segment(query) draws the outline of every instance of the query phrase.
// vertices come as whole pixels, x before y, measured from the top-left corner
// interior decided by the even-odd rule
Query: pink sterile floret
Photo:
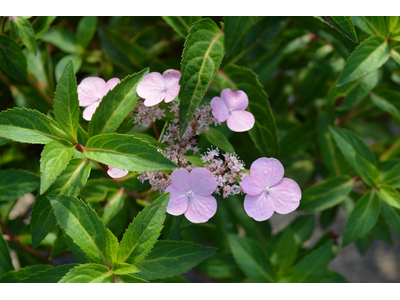
[[[108,170],[107,172],[110,177],[115,178],[120,178],[125,176],[130,172],[127,170],[122,170],[117,168],[111,167],[113,166],[108,166]]]
[[[184,214],[187,219],[193,223],[203,223],[208,221],[216,213],[217,207],[217,202],[215,198],[211,196],[217,187],[217,183],[214,177],[210,171],[204,168],[196,168],[189,173],[186,169],[178,169],[172,172],[171,177],[171,185],[167,187],[166,192],[170,192],[170,199],[167,208],[168,213],[175,216]]]
[[[171,102],[178,95],[180,88],[179,81],[181,74],[178,70],[169,69],[164,72],[163,75],[157,72],[150,73],[144,77],[137,87],[137,93],[141,98],[145,99],[144,104],[146,106],[152,106],[156,105],[165,99],[165,103]]]
[[[245,111],[248,105],[249,101],[247,95],[242,91],[233,91],[229,88],[222,90],[221,97],[214,97],[211,102],[212,112],[214,116],[219,122],[223,122],[227,120],[227,125],[232,131],[239,132],[243,132],[249,130],[254,126],[255,120],[253,115],[249,112]]]
[[[81,81],[81,82],[78,86],[78,94],[79,106],[87,107],[86,108],[83,113],[83,118],[88,121],[90,121],[95,111],[99,105],[104,96],[121,81],[117,78],[113,78],[106,82],[102,78],[94,77],[88,77]]]
[[[299,202],[301,198],[301,192],[300,188],[296,182],[287,178],[283,178],[284,173],[284,169],[281,163],[276,158],[259,158],[251,164],[250,175],[245,176],[242,181],[242,188],[246,194],[244,205],[246,213],[257,221],[263,221],[268,219],[273,215],[274,211],[280,214],[286,214],[292,212],[299,206]]]

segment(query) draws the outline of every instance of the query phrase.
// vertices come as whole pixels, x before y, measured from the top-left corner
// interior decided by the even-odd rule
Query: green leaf
[[[352,41],[356,43],[358,42],[358,41],[352,18],[348,16],[325,16],[323,17],[315,17],[318,19],[322,22],[329,25],[331,27],[336,30],[340,33],[345,36]]]
[[[102,213],[101,217],[103,221],[106,225],[120,212],[124,205],[126,200],[127,196],[128,195],[124,194],[123,189],[121,189],[111,197],[108,199],[107,203],[104,207],[103,213]]]
[[[49,29],[41,38],[41,40],[53,45],[57,47],[64,52],[69,53],[79,53],[78,47],[77,46],[77,42],[74,34],[65,29]]]
[[[315,215],[313,214],[309,214],[311,215],[306,215],[297,217],[290,225],[291,229],[292,229],[293,237],[297,245],[300,246],[308,240],[310,239],[313,233],[315,226]]]
[[[342,202],[350,192],[353,188],[354,182],[349,176],[340,176],[325,180],[314,185],[303,192],[301,201],[299,209],[304,211],[311,212],[323,210],[330,208]]]
[[[148,281],[142,279],[129,275],[121,275],[117,277],[117,282],[119,281],[123,283],[148,283]]]
[[[82,201],[72,196],[56,195],[50,195],[46,197],[49,199],[54,211],[54,213],[59,224],[72,239],[85,253],[93,262],[110,266],[110,264],[106,258],[107,233],[104,225],[94,210]]]
[[[17,79],[26,83],[29,83],[28,75],[27,70],[27,61],[21,49],[12,39],[5,35],[0,34],[0,66],[11,78]]]
[[[392,32],[393,33],[397,33],[400,29],[399,27],[400,23],[399,24],[400,18],[397,16],[387,16],[385,17],[388,31],[391,37]]]
[[[185,133],[196,109],[202,100],[222,61],[224,53],[224,35],[222,30],[212,20],[207,18],[196,22],[190,30],[186,40],[184,50],[182,56],[181,69],[180,90],[179,94],[180,102],[179,116],[180,132],[181,137]]]
[[[332,118],[330,113],[329,118],[325,113],[320,110],[318,111],[317,128],[318,141],[320,149],[320,151],[326,166],[332,174],[339,175],[339,168],[337,160],[336,148],[331,134],[329,130],[330,120]]]
[[[254,23],[260,18],[256,16],[225,16],[224,20],[225,45],[226,53],[229,53],[247,32]]]
[[[40,38],[48,31],[51,24],[54,20],[57,17],[53,16],[39,16],[32,25],[36,35],[35,38],[38,39]]]
[[[233,257],[231,253],[222,253],[218,252],[218,253],[207,259],[198,265],[196,269],[200,271],[204,274],[210,277],[215,279],[234,278],[241,278],[245,277],[242,271],[240,270]]]
[[[394,244],[391,234],[390,228],[384,218],[380,215],[375,225],[371,231],[373,234],[375,236],[385,242],[391,245],[395,245]]]
[[[343,238],[342,246],[344,247],[361,237],[362,237],[373,228],[380,214],[381,206],[379,198],[375,191],[370,190],[360,198],[356,204],[347,221],[345,227]]]
[[[60,281],[71,269],[79,265],[77,264],[64,264],[66,265],[61,265],[53,268],[49,268],[45,270],[40,271],[36,273],[31,274],[20,281],[23,283],[56,283]]]
[[[5,170],[0,170],[0,201],[6,201],[16,199],[22,196],[35,190],[39,187],[39,176],[35,174],[26,171],[20,170],[9,169]]]
[[[103,134],[112,133],[116,131],[125,118],[135,105],[139,97],[136,92],[136,88],[139,83],[148,73],[149,69],[147,68],[138,73],[128,76],[119,83],[110,91],[107,94],[101,101],[99,106],[96,110],[89,124],[89,135],[92,136]]]
[[[23,18],[16,18],[16,19],[11,22],[10,21],[11,26],[15,31],[17,35],[25,45],[29,51],[36,55],[37,51],[36,40],[35,33],[31,24],[27,19]]]
[[[115,237],[113,233],[108,229],[107,230],[107,241],[105,250],[105,254],[108,262],[110,262],[112,266],[113,266],[117,265],[119,248],[119,243],[117,237]]]
[[[120,169],[125,169],[134,172],[152,171],[173,169],[177,167],[175,164],[166,158],[153,146],[151,144],[133,136],[117,134],[107,134],[99,136],[94,136],[88,140],[85,151],[83,153],[86,157]]]
[[[398,51],[397,52],[398,48],[394,49],[392,47],[391,52],[390,54],[392,58],[399,66],[400,64],[400,55]]]
[[[364,255],[368,250],[372,243],[374,239],[374,235],[370,232],[369,232],[360,238],[355,241],[356,246],[361,255]]]
[[[79,21],[76,34],[77,36],[77,42],[84,50],[92,39],[95,33],[97,24],[97,17],[95,16],[85,16]]]
[[[141,270],[141,273],[136,275],[138,277],[143,279],[150,280],[165,278],[185,273],[210,256],[217,250],[214,248],[204,247],[200,245],[194,244],[192,242],[170,241],[158,241],[154,246],[149,255],[136,266]]]
[[[0,277],[0,283],[20,283],[22,279],[23,279],[32,274],[41,271],[51,268],[50,266],[44,265],[32,265],[34,266],[30,266],[23,268],[22,268],[17,271],[11,271]]]
[[[57,178],[67,166],[75,149],[74,145],[70,145],[70,144],[64,141],[53,141],[45,145],[41,155],[40,166],[41,179],[40,190],[40,194],[43,194],[54,182]]]
[[[0,228],[0,277],[7,273],[9,271],[15,270],[14,269],[10,255],[10,251],[9,249],[6,241],[4,240],[2,231]]]
[[[89,160],[85,160],[78,158],[73,158],[66,168],[45,193],[37,197],[31,213],[31,218],[30,231],[32,235],[32,247],[35,249],[46,236],[54,226],[56,222],[54,214],[50,203],[46,195],[53,194],[72,196],[78,196],[80,191],[85,184],[89,176],[91,169],[91,165]]]
[[[399,163],[395,165],[388,171],[383,180],[383,183],[387,185],[390,185],[394,188],[400,188],[400,163]]]
[[[61,58],[57,63],[54,70],[55,76],[54,74],[57,83],[58,85],[61,76],[64,70],[70,61],[72,60],[74,74],[77,74],[83,62],[83,57],[79,54],[70,54]]]
[[[124,235],[120,244],[120,248],[118,260],[119,263],[125,262],[134,265],[138,264],[151,250],[160,234],[166,215],[166,209],[169,199],[169,192],[160,197],[150,205],[145,208],[140,212],[129,226]]]
[[[170,26],[179,34],[184,38],[186,37],[188,33],[194,22],[200,20],[200,17],[194,16],[163,16],[164,21]]]
[[[343,276],[336,272],[335,272],[328,269],[327,270],[325,274],[322,279],[321,283],[348,283],[348,282]]]
[[[385,218],[394,229],[399,237],[400,237],[400,212],[399,210],[395,208],[390,206],[384,202],[381,202],[382,212],[382,213]]]
[[[275,249],[277,264],[280,270],[285,270],[291,266],[295,260],[297,255],[298,247],[294,237],[294,233],[289,225],[283,232],[280,238],[277,243],[276,249]]]
[[[235,151],[233,147],[223,133],[221,132],[217,129],[213,128],[209,128],[209,130],[208,131],[203,133],[203,134],[210,143],[215,146],[222,150],[230,153],[234,153]]]
[[[379,183],[381,179],[381,175],[377,168],[371,163],[357,154],[355,154],[355,162],[357,166],[356,170],[367,184],[371,187],[375,186]]]
[[[113,269],[113,273],[118,275],[131,274],[138,273],[142,271],[137,267],[136,266],[124,263],[120,263],[117,268]]]
[[[378,191],[379,197],[383,200],[388,204],[393,207],[400,209],[400,195],[398,191],[392,186],[388,185],[384,185],[380,187]]]
[[[236,236],[238,235],[229,234],[228,239],[231,250],[235,260],[241,269],[248,277],[250,281],[256,283],[275,282],[276,278],[275,271],[268,258],[267,255],[261,245],[256,241],[250,238],[242,237]]]
[[[383,91],[375,93],[370,94],[372,102],[381,109],[387,112],[397,119],[400,120],[400,113],[399,109],[400,105],[400,93],[390,90],[383,90]]]
[[[312,252],[306,256],[293,268],[293,271],[290,282],[295,283],[316,283],[321,281],[326,271],[327,266],[332,256],[332,251],[333,241],[331,240]]]
[[[3,111],[0,114],[0,136],[19,142],[38,144],[45,144],[52,141],[67,139],[66,135],[60,128],[56,122],[38,111],[22,108],[16,108]]]
[[[216,79],[220,84],[222,89],[226,88],[230,88],[234,90],[241,90],[245,92],[249,99],[249,104],[248,108],[255,118],[255,125],[249,132],[250,136],[254,142],[256,146],[264,156],[268,156],[279,157],[279,147],[277,135],[277,130],[273,114],[268,100],[268,96],[259,82],[256,74],[252,70],[232,65],[228,65],[223,70],[218,72]]]
[[[96,264],[83,264],[85,265],[80,265],[70,270],[58,283],[112,283],[114,279],[114,274],[113,276],[112,271],[105,266]]]
[[[75,79],[73,65],[71,59],[66,66],[61,76],[57,86],[55,95],[54,112],[56,120],[60,127],[67,133],[77,142],[77,133],[79,121],[79,116],[80,112],[78,99],[76,77]]]
[[[378,36],[372,36],[360,43],[359,45],[350,56],[346,63],[340,76],[337,85],[341,85],[345,84],[349,82],[355,81],[367,75],[380,67],[388,60],[390,53],[390,48],[386,41],[384,37]]]
[[[363,31],[369,35],[379,35],[385,37],[386,37],[387,33],[387,28],[386,24],[385,17],[381,16],[353,16],[352,19],[355,25]]]

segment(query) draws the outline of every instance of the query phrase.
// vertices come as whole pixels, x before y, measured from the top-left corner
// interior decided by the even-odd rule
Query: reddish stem
[[[155,119],[154,117],[151,123],[152,126],[156,136],[156,139],[159,140],[159,133],[156,127],[155,123]]]
[[[1,33],[4,34],[5,25],[7,20],[8,20],[8,17],[4,17],[2,26],[2,30]]]

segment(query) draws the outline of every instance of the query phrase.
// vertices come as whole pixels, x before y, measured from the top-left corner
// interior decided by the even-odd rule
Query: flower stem
[[[8,17],[4,17],[2,25],[2,29],[1,33],[4,34],[5,25],[7,20],[8,20]]]

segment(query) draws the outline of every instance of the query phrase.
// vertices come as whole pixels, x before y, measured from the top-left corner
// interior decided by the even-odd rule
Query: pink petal
[[[190,190],[192,190],[196,195],[205,196],[209,196],[214,192],[217,187],[217,182],[215,178],[211,172],[208,169],[204,168],[194,168],[196,169],[192,170],[189,176],[190,180]]]
[[[99,101],[103,98],[104,94],[104,89],[106,84],[104,80],[102,78],[94,77],[88,77],[81,81],[81,82],[78,86],[78,95],[79,105],[82,106],[87,106],[97,101]]]
[[[176,98],[179,93],[180,89],[180,85],[176,84],[168,88],[167,92],[166,90],[165,102],[168,103],[172,101]]]
[[[260,180],[264,187],[271,187],[275,185],[280,182],[283,177],[284,173],[284,169],[281,163],[277,159],[273,158],[260,158],[253,162],[250,168],[250,174],[256,176]]]
[[[274,210],[278,213],[282,214],[286,214],[291,212],[295,210],[299,205],[301,197],[301,191],[299,186],[296,182],[292,180],[287,178],[283,178],[278,184],[270,188],[269,193],[274,205]]]
[[[271,200],[269,196],[266,192],[263,192],[258,195],[253,196],[251,195],[246,195],[245,197],[244,204],[244,208],[247,214],[251,217],[257,221],[264,221],[268,219],[273,215],[274,211],[274,210],[271,204]]]
[[[88,106],[83,112],[83,118],[88,121],[90,121],[92,117],[100,103],[100,101],[97,101]]]
[[[162,91],[157,94],[154,93],[151,97],[146,98],[144,102],[144,105],[149,107],[154,106],[160,103],[165,98],[166,94],[166,92],[164,91]]]
[[[120,178],[125,176],[130,172],[127,170],[123,170],[109,166],[107,172],[110,177],[115,178]]]
[[[164,97],[165,97],[164,84],[164,79],[162,75],[160,73],[156,72],[152,72],[145,76],[142,80],[138,85],[136,90],[138,95],[142,98],[146,99],[151,98],[153,98],[157,96],[162,92],[164,93]]]
[[[250,195],[257,195],[263,192],[264,192],[264,188],[260,180],[255,176],[251,175],[246,175],[242,180],[242,187],[245,193],[246,193]]]
[[[188,197],[186,196],[186,192],[183,192],[178,190],[173,187],[173,185],[171,185],[167,187],[166,192],[170,192],[170,198],[167,207],[167,212],[172,215],[177,216],[183,214],[187,210],[188,206]]]
[[[202,223],[206,222],[213,216],[214,216],[217,210],[217,202],[214,197],[210,196],[204,197],[206,196],[195,195],[194,197],[189,199],[188,207],[185,213],[186,218],[193,223]]]
[[[112,90],[119,82],[120,84],[120,79],[116,78],[111,78],[113,79],[108,80],[105,87],[104,94],[105,95],[107,94],[109,90]]]
[[[254,125],[255,121],[254,116],[249,112],[243,110],[239,111],[237,110],[231,112],[227,119],[227,126],[233,131],[238,132],[242,132],[250,130]]]
[[[227,105],[229,109],[236,110],[244,110],[247,108],[249,100],[248,99],[247,94],[242,91],[232,91],[232,90],[228,88],[221,91],[221,98],[224,100]]]
[[[222,98],[218,97],[214,97],[211,101],[212,115],[220,122],[225,122],[229,115],[229,111],[227,106],[225,102]]]
[[[175,189],[185,192],[185,193],[190,190],[189,183],[189,172],[185,169],[176,169],[178,170],[174,170],[171,175],[171,182]]]
[[[179,71],[171,69],[167,69],[163,74],[164,82],[165,87],[169,88],[173,86],[179,85],[179,81],[181,76],[181,74]]]

